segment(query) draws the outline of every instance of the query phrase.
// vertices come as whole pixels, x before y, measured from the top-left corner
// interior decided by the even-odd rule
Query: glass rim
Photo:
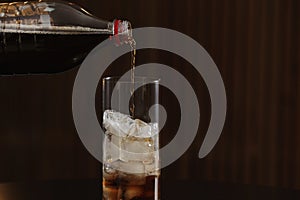
[[[153,83],[159,83],[161,79],[157,77],[145,76],[135,76],[134,79],[134,83],[146,83],[144,82]],[[103,77],[102,80],[104,82],[110,81],[114,82],[125,83],[132,83],[130,76],[129,78],[125,78],[125,80],[121,80],[119,79],[123,76],[105,76],[107,77]]]

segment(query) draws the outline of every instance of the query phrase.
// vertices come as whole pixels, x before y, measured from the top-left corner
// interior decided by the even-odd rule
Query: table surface
[[[187,181],[186,181],[162,181],[161,186],[161,200],[194,199],[221,200],[225,199],[238,200],[258,200],[262,199],[273,200],[300,200],[300,190],[296,190],[248,185],[244,185],[221,183]],[[68,199],[77,200],[97,200],[101,199],[101,182],[98,180],[57,180],[53,181],[20,182],[4,183],[0,183],[0,200],[36,200],[40,199],[47,200]]]

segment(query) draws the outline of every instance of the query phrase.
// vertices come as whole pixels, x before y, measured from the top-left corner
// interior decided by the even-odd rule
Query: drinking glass
[[[159,110],[157,105],[159,104],[159,79],[155,79],[147,77],[135,77],[134,80],[130,79],[120,79],[120,77],[107,77],[102,79],[102,101],[103,119],[102,126],[105,132],[105,136],[103,144],[103,200],[156,200],[160,199],[159,182],[160,171],[159,166]]]

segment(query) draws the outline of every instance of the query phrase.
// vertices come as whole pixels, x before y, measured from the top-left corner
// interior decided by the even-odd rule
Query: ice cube
[[[154,148],[153,141],[151,138],[145,139],[141,139],[137,140],[136,138],[132,137],[124,138],[112,135],[111,137],[111,141],[105,140],[106,144],[104,144],[104,151],[108,154],[110,155],[111,162],[119,158],[123,161],[137,161],[146,162],[150,160],[152,161],[154,158]],[[109,157],[107,155],[104,159]]]
[[[106,110],[103,115],[103,125],[106,130],[113,134],[118,136],[123,137],[131,136],[144,138],[151,137],[157,134],[158,134],[158,124],[156,123],[152,123],[148,124],[145,122],[141,120],[137,119],[133,119],[128,115],[123,114],[112,110]]]
[[[159,147],[158,142],[158,123],[149,123],[149,124],[138,119],[133,120],[127,115],[117,112],[110,110],[105,110],[103,117],[103,124],[106,129],[106,136],[104,142],[104,154],[109,154],[109,156],[104,156],[104,161],[111,163],[112,168],[127,172],[136,173],[140,173],[151,172],[156,169],[156,164],[155,160],[159,160],[157,151]]]
[[[129,176],[131,174],[136,174],[134,175],[140,174],[144,174],[145,172],[145,167],[142,162],[131,161],[125,162],[121,160],[117,160],[109,164],[109,167],[114,169],[119,172],[118,173],[119,176]]]
[[[134,120],[132,119],[127,115],[111,110],[106,110],[103,115],[103,125],[106,130],[115,135],[123,137],[127,136],[130,129],[134,122]]]
[[[145,166],[140,162],[131,161],[127,162],[120,161],[119,166],[119,171],[126,172],[126,174],[144,174],[145,172]],[[143,176],[141,176],[142,180],[144,180]]]
[[[103,144],[103,149],[104,155],[103,153],[103,158],[105,162],[113,162],[118,159],[119,159],[120,151],[118,143],[119,139],[119,137],[106,133]]]
[[[149,153],[154,151],[153,145],[153,141],[152,138],[138,139],[134,137],[130,138],[127,139],[127,140],[122,143],[124,143],[123,146],[124,150],[134,153]]]
[[[123,160],[131,161],[150,162],[154,159],[154,152],[153,145],[148,145],[152,143],[152,139],[150,138],[151,139],[147,139],[141,140],[143,139],[136,140],[128,139],[125,141],[124,142],[122,148],[122,155],[121,155]]]

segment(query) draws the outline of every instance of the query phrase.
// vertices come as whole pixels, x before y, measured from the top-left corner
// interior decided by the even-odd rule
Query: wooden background
[[[150,52],[154,61],[165,63],[181,71],[191,82],[196,89],[200,98],[201,118],[200,128],[196,140],[186,153],[177,161],[163,170],[163,179],[191,179],[217,181],[300,188],[300,85],[299,81],[300,75],[300,2],[296,0],[187,0],[144,1],[136,0],[127,1],[115,0],[108,1],[86,0],[73,1],[80,4],[100,18],[107,19],[121,18],[130,20],[134,27],[156,26],[174,29],[190,36],[202,45],[209,53],[217,65],[225,83],[228,105],[226,123],[220,139],[213,151],[206,158],[199,160],[197,155],[209,122],[210,112],[209,96],[202,80],[189,70],[189,65],[177,57],[164,52]],[[77,69],[62,74],[37,76],[0,77],[0,181],[94,178],[101,176],[101,165],[85,149],[78,138],[72,117],[71,100],[72,89]],[[138,64],[146,62],[147,52],[141,52],[137,57]],[[162,142],[168,141],[171,136],[162,136]],[[168,126],[164,131],[173,132],[172,127]]]

